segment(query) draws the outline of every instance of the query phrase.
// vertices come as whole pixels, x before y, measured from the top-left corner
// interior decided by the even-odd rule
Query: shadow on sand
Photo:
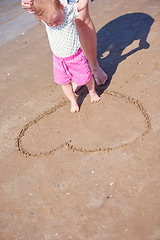
[[[106,90],[110,83],[115,72],[116,72],[118,65],[128,57],[133,54],[140,50],[149,48],[150,45],[147,41],[147,37],[154,20],[152,17],[144,13],[134,13],[126,14],[117,18],[103,26],[97,33],[97,47],[98,51],[97,53],[98,61],[101,67],[108,75],[108,79],[106,83],[102,86],[96,86],[97,91],[100,96],[105,90]],[[139,46],[133,49],[124,55],[123,52],[128,46],[132,44],[135,40],[139,40]],[[87,94],[87,89],[83,88],[82,92],[79,92],[78,103],[81,106],[82,103]]]

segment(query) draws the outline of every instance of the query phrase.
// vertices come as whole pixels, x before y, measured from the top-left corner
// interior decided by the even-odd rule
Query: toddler
[[[85,55],[80,47],[80,43],[77,30],[74,22],[74,18],[78,16],[78,12],[84,9],[88,3],[88,0],[81,0],[75,4],[68,4],[64,6],[61,4],[59,0],[34,0],[33,8],[35,14],[37,18],[45,24],[51,49],[53,53],[53,61],[54,79],[56,83],[61,85],[64,92],[67,97],[71,103],[71,112],[79,112],[79,107],[77,103],[77,99],[72,86],[71,81],[75,82],[79,86],[86,85],[88,89],[91,100],[91,102],[98,102],[100,99],[95,90],[95,84],[88,64]]]

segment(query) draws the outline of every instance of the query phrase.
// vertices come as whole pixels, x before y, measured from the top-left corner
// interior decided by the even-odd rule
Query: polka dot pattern
[[[78,15],[78,12],[76,6],[77,5],[71,4],[66,5],[68,6],[64,6],[64,10],[65,18],[64,22],[60,25],[56,27],[49,27],[46,23],[46,29],[48,36],[49,41],[52,52],[57,56],[62,58],[70,56],[76,53],[80,46],[80,43],[78,34],[74,21],[75,17],[79,16]]]

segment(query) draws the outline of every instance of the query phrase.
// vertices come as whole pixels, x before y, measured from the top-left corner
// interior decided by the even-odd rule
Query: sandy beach
[[[61,87],[54,83],[52,67],[52,55],[45,30],[43,25],[37,25],[14,39],[1,46],[0,71],[1,88],[0,93],[0,129],[1,133],[0,146],[0,191],[1,195],[0,206],[0,240],[65,240],[69,239],[78,240],[160,240],[160,109],[160,52],[159,47],[160,25],[160,2],[156,0],[125,1],[97,0],[90,5],[90,13],[96,28],[98,40],[98,59],[101,66],[108,74],[108,81],[104,86],[96,87],[98,93],[101,97],[101,102],[91,104],[85,86],[78,93],[78,102],[80,106],[80,112],[76,114],[69,113],[70,105],[62,91]]]

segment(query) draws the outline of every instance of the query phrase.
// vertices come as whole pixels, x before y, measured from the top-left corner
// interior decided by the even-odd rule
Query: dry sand
[[[39,26],[3,46],[1,50],[0,66],[1,94],[1,154],[0,187],[1,191],[0,210],[0,240],[34,240],[51,239],[68,240],[160,240],[160,93],[160,53],[159,49],[160,27],[160,2],[155,0],[125,1],[98,0],[90,6],[90,12],[97,31],[98,39],[98,54],[100,63],[109,76],[108,83],[102,87],[97,87],[102,99],[99,103],[91,104],[85,88],[79,92],[80,113],[76,114],[69,113],[69,103],[64,96],[60,87],[53,82],[52,63],[52,57],[45,31],[43,27]]]

